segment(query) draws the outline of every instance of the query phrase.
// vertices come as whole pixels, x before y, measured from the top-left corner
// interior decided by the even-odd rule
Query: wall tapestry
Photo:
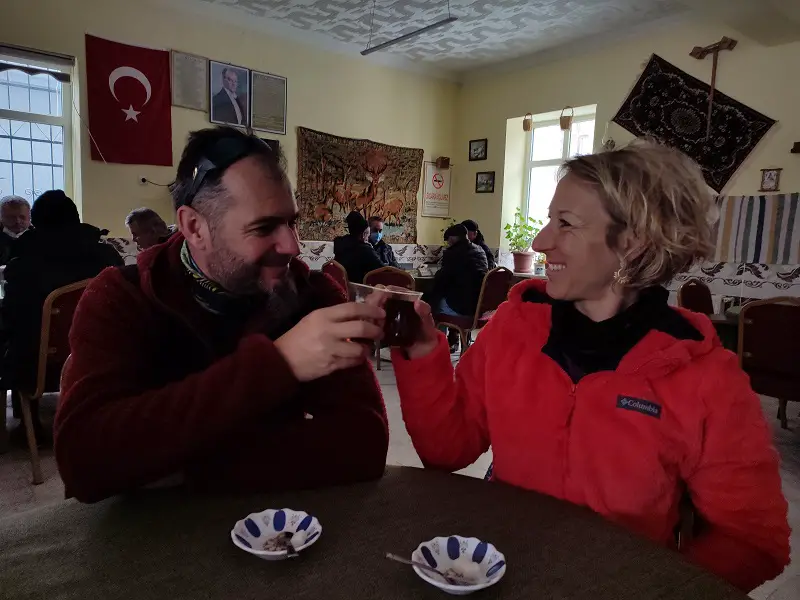
[[[710,86],[686,73],[654,54],[629,95],[612,120],[637,136],[651,136],[666,144],[679,149],[696,161],[701,167],[708,185],[720,193],[725,185],[771,127],[775,124],[774,120],[740,103],[717,90],[713,100],[711,136],[706,138],[706,123]]]
[[[298,127],[298,161],[297,194],[300,207],[300,240],[330,241],[336,236],[346,233],[345,217],[352,210],[360,211],[366,218],[379,214],[384,220],[384,238],[391,243],[416,243],[417,198],[423,160],[423,150],[385,145],[368,140],[344,138]]]
[[[720,218],[718,224],[717,242],[714,260],[723,262],[779,264],[783,265],[800,263],[800,193],[753,196],[728,196],[720,199]]]

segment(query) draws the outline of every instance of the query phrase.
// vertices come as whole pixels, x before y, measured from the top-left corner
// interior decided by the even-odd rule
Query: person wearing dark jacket
[[[55,457],[68,494],[89,503],[166,480],[183,481],[191,492],[215,490],[226,492],[319,487],[381,478],[388,448],[388,428],[382,395],[368,358],[368,347],[351,339],[378,340],[384,311],[363,304],[347,303],[340,287],[323,272],[311,272],[298,258],[297,208],[280,154],[257,137],[226,126],[191,133],[171,189],[180,232],[137,255],[137,264],[105,271],[84,291],[70,333],[71,360],[64,372],[55,423]]]
[[[27,200],[20,196],[12,195],[0,198],[0,265],[6,265],[11,257],[13,247],[16,243],[17,239],[30,228],[30,206]]]
[[[334,259],[344,267],[347,273],[349,282],[362,283],[365,275],[371,271],[385,266],[381,261],[372,245],[368,242],[369,228],[366,220],[358,211],[352,211],[345,219],[348,229],[348,235],[339,236],[334,239]]]
[[[433,288],[426,298],[426,302],[430,299],[435,312],[453,316],[474,316],[483,279],[488,270],[486,256],[481,248],[468,240],[466,228],[462,225],[453,225],[445,232],[444,236],[450,246],[443,251],[441,267],[434,276]]]
[[[379,259],[384,266],[389,266],[399,268],[399,265],[395,257],[392,247],[383,240],[383,228],[384,224],[381,216],[374,216],[369,218],[369,242],[373,247]]]
[[[31,219],[34,226],[18,239],[5,272],[5,294],[2,306],[2,319],[6,344],[5,356],[2,362],[2,388],[7,389],[31,389],[35,383],[40,337],[42,310],[46,297],[56,289],[81,280],[94,277],[107,267],[123,265],[123,260],[111,245],[103,242],[98,228],[81,222],[76,206],[62,190],[52,190],[42,194],[35,202],[31,210]],[[33,409],[34,424],[38,440],[43,441],[37,411]]]
[[[495,255],[485,242],[484,237],[476,221],[468,219],[460,223],[467,228],[468,239],[476,245],[480,246],[486,255],[488,268],[490,270],[496,267]]]

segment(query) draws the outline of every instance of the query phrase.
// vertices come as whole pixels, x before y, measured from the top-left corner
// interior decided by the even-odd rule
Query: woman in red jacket
[[[680,553],[746,591],[778,575],[789,561],[788,505],[782,495],[777,456],[758,399],[732,353],[723,349],[707,316],[668,306],[665,282],[711,252],[713,202],[698,167],[683,155],[664,146],[645,143],[567,161],[550,207],[550,221],[534,240],[533,250],[547,254],[548,282],[528,281],[516,286],[453,371],[446,339],[435,329],[428,305],[416,304],[425,324],[422,339],[405,354],[394,350],[393,357],[404,418],[414,444],[425,466],[453,471],[466,467],[492,446],[494,479],[583,505]],[[678,545],[674,533],[679,522],[679,503],[687,492],[696,513],[696,535]]]

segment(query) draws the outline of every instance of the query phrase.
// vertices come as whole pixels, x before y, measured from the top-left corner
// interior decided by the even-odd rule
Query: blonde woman
[[[404,355],[393,353],[404,418],[415,447],[426,466],[453,471],[468,466],[492,446],[494,479],[583,505],[651,539],[682,552],[690,560],[747,591],[778,575],[789,561],[789,532],[776,455],[759,401],[733,354],[723,349],[707,316],[667,306],[668,292],[661,285],[712,251],[710,215],[715,206],[697,166],[679,152],[649,142],[567,161],[549,210],[550,221],[533,242],[533,250],[547,254],[548,282],[530,281],[517,285],[453,372],[445,337],[435,329],[427,304],[416,305],[425,324],[423,338]],[[679,502],[687,491],[697,517],[696,535],[678,546]]]

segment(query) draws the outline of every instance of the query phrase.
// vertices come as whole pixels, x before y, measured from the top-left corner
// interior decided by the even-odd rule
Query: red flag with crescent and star
[[[91,159],[114,163],[172,166],[171,96],[170,83],[170,55],[168,51],[158,50],[122,44],[86,34],[86,61]]]

